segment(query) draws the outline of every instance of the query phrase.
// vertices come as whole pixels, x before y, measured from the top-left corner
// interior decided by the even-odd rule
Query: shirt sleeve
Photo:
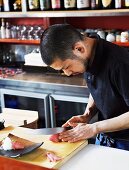
[[[127,105],[129,106],[129,64],[125,64],[121,63],[117,65],[114,70],[114,76],[113,76],[115,88],[116,88],[118,92],[124,100]]]

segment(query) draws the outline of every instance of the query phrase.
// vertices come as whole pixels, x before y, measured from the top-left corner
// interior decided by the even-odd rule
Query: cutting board
[[[44,142],[44,144],[38,149],[28,154],[16,159],[22,161],[49,168],[58,168],[64,164],[67,161],[75,154],[88,144],[87,140],[81,141],[75,143],[61,142],[57,143],[53,143],[53,142],[49,140],[50,135],[32,135],[32,132],[30,136],[29,134],[29,130],[27,128],[17,127],[18,128],[14,128],[14,129],[11,133],[17,136],[25,139],[30,140],[34,142]],[[54,162],[49,162],[49,161],[46,156],[47,151],[48,152],[53,152],[58,156],[62,158],[60,161]]]

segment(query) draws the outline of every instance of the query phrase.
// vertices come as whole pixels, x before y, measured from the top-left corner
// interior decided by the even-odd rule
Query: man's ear
[[[79,42],[75,43],[73,47],[73,51],[74,55],[81,57],[83,57],[83,56],[85,53],[85,47],[83,43],[82,42]]]

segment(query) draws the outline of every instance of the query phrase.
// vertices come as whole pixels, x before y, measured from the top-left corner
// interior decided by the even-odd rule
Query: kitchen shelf
[[[25,40],[11,39],[0,39],[0,43],[4,43],[17,44],[29,44],[32,45],[30,44],[35,45],[39,45],[40,44],[40,40]],[[129,47],[129,42],[122,42],[124,43],[120,42],[112,42],[115,44],[122,46]]]
[[[114,42],[114,44],[121,45],[119,46],[129,47],[129,42]]]
[[[27,11],[23,12],[0,12],[0,18],[26,18],[24,17],[33,18],[52,17],[92,17],[101,16],[99,17],[106,16],[129,16],[129,9],[112,9],[108,10],[69,10],[53,11],[31,11],[25,12]]]
[[[31,45],[35,44],[33,45],[39,45],[40,41],[41,40],[26,40],[12,39],[0,39],[0,43],[4,43],[17,44],[33,44]]]

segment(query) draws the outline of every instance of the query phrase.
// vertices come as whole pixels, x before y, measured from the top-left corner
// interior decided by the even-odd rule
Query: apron
[[[115,139],[111,138],[108,136],[102,133],[99,134],[98,133],[96,139],[95,144],[98,145],[104,146],[111,147],[119,149],[128,150],[129,152],[129,141],[127,140]]]

